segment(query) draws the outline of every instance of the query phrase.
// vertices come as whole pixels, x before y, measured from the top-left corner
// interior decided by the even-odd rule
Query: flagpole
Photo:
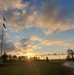
[[[1,57],[2,59],[2,55],[3,45],[3,41],[4,29],[2,24],[2,35],[1,46]]]
[[[3,45],[3,39],[4,35],[3,37],[4,33],[4,29],[2,24],[2,35],[1,46],[1,57],[2,59],[2,55]],[[4,23],[4,19],[5,19],[3,15],[3,25]]]
[[[3,45],[4,33],[4,27],[6,30],[5,22],[6,20],[3,15],[3,20],[2,31],[2,35],[1,46],[1,63],[3,63],[2,55],[3,51]]]

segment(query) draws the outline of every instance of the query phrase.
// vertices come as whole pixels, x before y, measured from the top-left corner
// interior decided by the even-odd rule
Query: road
[[[68,75],[74,75],[74,62],[67,62],[63,64],[65,68],[69,71]]]

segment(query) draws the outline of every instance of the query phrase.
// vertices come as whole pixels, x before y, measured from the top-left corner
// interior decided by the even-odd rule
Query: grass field
[[[33,62],[31,61],[29,62],[18,63],[12,64],[0,64],[0,75],[66,75],[66,71],[64,69],[61,64],[63,63],[55,62]]]

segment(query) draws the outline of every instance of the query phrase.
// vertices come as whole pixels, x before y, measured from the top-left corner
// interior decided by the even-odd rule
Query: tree
[[[71,59],[70,55],[67,55],[66,59],[70,61]]]
[[[36,57],[33,57],[35,61],[39,59],[35,56]]]
[[[16,60],[17,58],[17,56],[15,54],[13,57],[13,60]]]
[[[47,56],[46,57],[46,62],[49,62],[49,60]]]
[[[3,62],[7,62],[8,55],[7,55],[5,51],[4,54],[2,56]]]
[[[74,51],[72,49],[68,49],[67,52],[69,56],[70,54],[72,61],[73,59]]]
[[[13,59],[12,58],[10,54],[8,57],[9,57],[9,60]]]

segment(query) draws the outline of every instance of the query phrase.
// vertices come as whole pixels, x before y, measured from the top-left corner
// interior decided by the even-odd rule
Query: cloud
[[[17,9],[15,8],[20,9],[21,9],[25,6],[27,5],[22,4],[22,0],[11,0],[13,1],[5,0],[0,0],[0,6],[1,4],[0,9],[5,10],[12,8]]]
[[[26,24],[28,23],[24,21],[26,21],[25,18],[26,20],[27,16],[29,16],[30,13],[29,10],[28,2],[24,3],[22,3],[22,0],[15,0],[11,1],[7,0],[6,1],[4,0],[0,0],[0,5],[1,5],[0,9],[1,7],[0,11],[1,15],[0,13],[0,18],[1,24],[3,21],[2,20],[3,14],[6,18],[6,25],[11,28],[8,28],[12,31],[17,32],[19,31],[27,28],[27,26],[30,27]]]
[[[26,29],[33,27],[33,26],[38,28],[38,27],[42,29],[45,34],[47,35],[51,34],[56,31],[57,32],[62,32],[67,30],[74,29],[74,17],[73,19],[74,13],[74,9],[73,7],[69,9],[64,9],[59,7],[61,6],[57,4],[57,3],[62,0],[45,0],[42,4],[38,5],[38,1],[40,0],[33,0],[34,2],[33,4],[31,1],[32,5],[28,1],[23,3],[22,0],[0,0],[0,27],[1,25],[2,27],[3,19],[2,20],[3,16],[4,15],[6,19],[6,23],[5,23],[7,27],[8,30],[12,32],[19,32]],[[4,42],[5,47],[4,45],[4,50],[9,51],[15,51],[19,49],[19,44],[20,46],[20,51],[18,53],[21,51],[21,52],[25,51],[29,51],[29,50],[31,51],[35,50],[39,48],[41,48],[41,46],[37,44],[38,45],[34,44],[36,45],[31,44],[33,42],[38,41],[39,44],[47,46],[58,45],[59,45],[67,47],[69,46],[73,47],[74,45],[73,43],[69,43],[59,39],[52,40],[51,38],[51,40],[47,40],[39,37],[35,35],[27,37],[28,38],[24,38],[19,41],[18,41],[13,42],[8,40],[11,40],[10,36],[6,32]],[[1,27],[0,28],[0,42],[1,40]],[[25,44],[27,41],[30,41],[30,44]],[[19,38],[17,35],[16,38]]]
[[[9,51],[12,51],[16,49],[15,45],[11,42],[7,43],[4,43],[3,46],[3,51],[7,51],[5,52]]]
[[[13,54],[13,53],[16,54],[14,53],[18,54],[22,54],[21,55],[26,53],[29,52],[33,52],[37,50],[38,53],[38,49],[39,50],[44,46],[49,46],[56,45],[64,47],[68,47],[66,48],[70,47],[74,47],[74,43],[70,43],[66,41],[58,39],[54,39],[53,41],[53,39],[49,40],[44,39],[39,37],[35,35],[31,36],[28,37],[24,38],[23,38],[19,41],[10,42],[4,41],[3,46],[3,51],[9,52]],[[34,42],[37,41],[39,42],[36,44],[31,44],[31,42]],[[29,41],[29,43],[28,44],[25,42]],[[1,44],[0,43],[0,45],[1,45]],[[43,46],[42,47],[42,45],[43,45]]]
[[[24,42],[24,44],[20,46],[20,49],[25,51],[26,52],[32,52],[30,51],[34,52],[32,51],[37,50],[41,48],[41,46],[37,44],[35,45],[29,44],[25,44]],[[28,41],[29,41],[29,40],[28,39]]]
[[[68,10],[70,9],[67,10],[59,9],[59,6],[57,6],[57,0],[48,0],[42,5],[41,10],[41,11],[36,13],[36,18],[37,16],[36,23],[37,26],[42,28],[45,34],[47,34],[47,35],[52,33],[57,30],[58,31],[62,32],[63,31],[69,30],[73,28],[74,28],[73,26],[74,24],[73,25],[73,21],[70,17],[72,16],[72,12],[73,14],[74,12],[73,10]]]
[[[42,39],[35,35],[32,36],[31,37],[30,35],[29,40],[36,41],[42,41]]]
[[[41,38],[37,37],[39,36],[34,35],[26,38],[23,38],[23,43],[22,45],[22,41],[16,41],[12,43],[13,42],[7,43],[5,41],[4,46],[4,51],[11,52],[15,51],[13,52],[17,51],[17,52],[22,54],[23,53],[30,52],[34,52],[34,50],[38,50],[42,48],[42,45],[46,46],[59,45],[57,46],[68,47],[66,48],[70,47],[74,47],[74,43],[70,43],[63,40],[58,40],[56,39],[52,40],[48,40]],[[35,45],[31,44],[31,42],[35,42],[36,41],[40,42],[37,44],[33,44]],[[27,41],[32,41],[30,42],[28,43],[30,44],[26,44]],[[28,39],[27,40],[27,38],[28,38]],[[22,40],[22,39],[21,38],[21,40]]]
[[[35,41],[39,41],[41,44],[49,46],[56,44],[60,44],[64,42],[61,40],[47,40],[37,37],[39,36],[34,35],[32,37],[31,35],[29,40]]]
[[[3,49],[2,47],[3,52],[9,52],[17,50],[16,49],[16,48],[13,42],[8,42],[10,43],[4,42],[3,43]],[[0,45],[0,49],[1,51],[1,47]],[[1,46],[1,41],[0,44]]]
[[[57,39],[52,39],[54,40],[50,39],[52,40],[48,40],[41,38],[37,37],[39,36],[33,35],[34,36],[30,36],[29,39],[30,40],[34,42],[35,41],[37,41],[43,45],[48,46],[57,45],[67,47],[71,46],[69,47],[74,47],[74,43],[70,43],[63,40]]]
[[[73,8],[69,9],[65,9],[65,10],[60,8],[60,7],[57,3],[60,1],[56,0],[47,0],[43,2],[45,3],[42,3],[42,4],[38,6],[38,4],[36,7],[35,3],[37,3],[37,0],[34,4],[33,2],[31,6],[30,3],[31,2],[24,2],[23,4],[22,0],[11,0],[13,1],[5,0],[0,0],[0,6],[1,4],[0,11],[1,15],[0,16],[0,20],[2,23],[2,15],[5,15],[7,19],[7,23],[8,27],[10,27],[9,29],[13,32],[18,32],[28,28],[31,28],[32,26],[41,28],[46,35],[53,33],[55,31],[60,32],[72,29],[74,28],[74,20],[70,17],[72,17],[74,12]]]
[[[8,33],[4,33],[3,42],[3,48],[2,48],[4,53],[4,51],[7,52],[15,51],[17,47],[14,43],[15,42],[12,42],[9,34]],[[1,50],[2,38],[2,34],[0,34],[0,50]]]
[[[10,37],[10,35],[9,34],[4,32],[3,36],[3,40],[4,42],[7,41],[11,40]],[[2,40],[2,33],[0,31],[0,40]]]
[[[19,41],[23,44],[30,39],[29,38],[29,37],[25,38],[23,38]]]
[[[12,42],[15,44],[13,45],[19,46],[21,43],[22,42],[16,41]]]
[[[35,50],[41,49],[41,46],[39,45],[34,45],[31,47]]]

